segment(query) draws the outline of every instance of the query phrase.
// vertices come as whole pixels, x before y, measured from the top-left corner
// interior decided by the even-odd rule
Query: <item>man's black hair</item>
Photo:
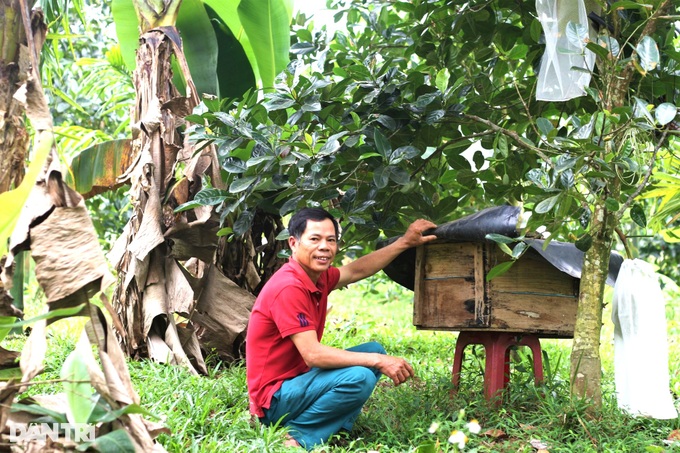
[[[336,238],[339,238],[339,226],[337,220],[327,211],[321,208],[303,208],[294,214],[289,221],[288,229],[289,235],[299,240],[307,227],[307,221],[310,220],[319,222],[328,219],[332,220],[335,230]]]

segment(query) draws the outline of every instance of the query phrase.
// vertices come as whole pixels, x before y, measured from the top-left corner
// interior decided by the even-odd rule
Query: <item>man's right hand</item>
[[[414,377],[414,372],[412,367],[405,359],[383,354],[348,351],[324,345],[318,342],[316,331],[310,330],[297,333],[290,336],[305,362],[310,367],[317,367],[325,369],[330,369],[354,366],[362,366],[375,368],[393,381],[396,386],[403,383],[409,378]]]
[[[386,355],[380,355],[380,359],[376,368],[394,382],[395,386],[397,386],[405,382],[408,378],[412,378],[415,374],[411,365],[403,358]]]

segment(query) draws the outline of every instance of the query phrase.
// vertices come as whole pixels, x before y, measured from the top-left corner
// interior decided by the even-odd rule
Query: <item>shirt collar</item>
[[[294,272],[300,279],[304,285],[309,291],[313,293],[322,291],[318,286],[314,284],[309,276],[298,262],[291,258],[290,257],[288,263]],[[320,277],[318,282],[321,282],[321,275]]]

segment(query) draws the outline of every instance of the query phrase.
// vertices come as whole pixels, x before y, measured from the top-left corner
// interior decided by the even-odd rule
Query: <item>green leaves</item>
[[[653,129],[672,121],[673,107],[669,102],[655,107],[645,99],[657,99],[666,88],[661,78],[633,84],[641,90],[625,92],[623,105],[612,106],[599,84],[588,87],[588,96],[560,104],[530,102],[536,88],[530,75],[544,49],[539,21],[500,8],[496,15],[461,4],[454,8],[438,0],[423,8],[409,8],[402,13],[414,29],[393,26],[399,22],[384,2],[375,3],[372,16],[360,2],[349,4],[348,24],[325,49],[310,30],[301,24],[293,39],[300,58],[279,75],[275,89],[262,96],[210,107],[196,116],[208,121],[202,138],[215,139],[227,189],[219,208],[226,228],[247,211],[261,209],[285,215],[303,205],[331,206],[339,216],[351,222],[350,235],[359,230],[367,237],[396,228],[409,217],[424,215],[442,221],[455,218],[464,210],[512,201],[534,209],[526,229],[542,227],[555,238],[584,237],[591,224],[588,214],[598,197],[614,192],[605,203],[610,210],[620,210],[646,167],[639,151],[646,148]],[[632,59],[621,59],[621,42],[638,42],[622,34],[590,42],[587,28],[571,23],[566,34],[582,53],[586,46],[603,60],[602,69],[619,75],[623,66],[644,57],[654,61],[652,41],[642,42]],[[621,191],[607,191],[608,183],[622,183]],[[506,251],[521,253],[521,246]],[[478,152],[474,145],[491,152]]]
[[[176,24],[182,39],[185,56],[198,92],[233,98],[242,96],[259,79],[264,87],[272,88],[275,76],[288,65],[289,28],[292,11],[292,0],[182,0]],[[135,66],[135,50],[138,44],[139,33],[134,0],[113,0],[112,9],[117,34],[125,63],[132,70]]]
[[[383,134],[377,129],[375,129],[374,134],[374,140],[376,148],[378,152],[385,160],[389,161],[392,151],[391,145]]]
[[[445,93],[448,87],[449,82],[450,78],[450,73],[448,68],[442,68],[437,74],[435,81],[435,86],[443,93]]]
[[[390,180],[401,186],[408,184],[410,180],[410,176],[407,171],[394,165],[389,165],[387,166],[381,166],[376,169],[373,174],[373,180],[377,188],[381,189],[387,187]]]
[[[560,199],[560,195],[554,195],[543,200],[535,206],[534,211],[535,212],[540,214],[544,214],[552,211],[557,204]]]
[[[78,451],[86,451],[92,448],[101,453],[135,453],[135,447],[128,433],[123,429],[117,429],[101,436],[97,437],[94,441],[81,444],[77,448]]]
[[[497,265],[490,269],[486,276],[486,282],[490,281],[494,278],[499,276],[507,272],[511,268],[515,261],[506,261]]]
[[[209,16],[201,0],[182,0],[176,24],[182,38],[183,49],[192,78],[199,95],[205,94],[220,96],[220,87],[218,81],[218,56],[219,48],[217,38]]]
[[[569,21],[566,27],[566,35],[570,44],[574,46],[580,53],[585,47],[589,37],[588,34],[589,34],[587,25],[582,24]]]
[[[663,126],[673,121],[678,112],[677,107],[673,104],[669,102],[665,102],[656,107],[655,112],[655,118],[658,123]]]
[[[593,237],[589,234],[585,234],[580,238],[576,240],[575,244],[576,248],[580,250],[581,251],[586,252],[591,248],[593,241]]]
[[[117,179],[126,169],[132,158],[131,139],[119,139],[98,144],[84,150],[71,161],[70,166],[65,178],[65,182],[86,198],[112,189],[120,185]]]
[[[94,389],[90,383],[90,379],[86,363],[83,357],[83,353],[77,349],[70,353],[62,365],[61,374],[62,383],[68,403],[66,410],[69,423],[88,423],[92,412],[95,406],[96,401],[93,397],[95,393]]]
[[[252,184],[258,180],[258,176],[244,176],[235,180],[230,184],[229,188],[229,192],[233,194],[241,192],[249,188]]]
[[[644,71],[651,71],[657,68],[660,62],[660,57],[659,50],[655,41],[651,36],[644,36],[636,47],[636,50],[640,65]]]
[[[292,10],[292,0],[241,0],[237,8],[238,16],[245,32],[248,36],[257,65],[258,73],[262,82],[262,87],[266,90],[273,90],[275,76],[286,67],[289,61],[289,29]]]
[[[629,212],[630,218],[639,226],[643,228],[647,226],[647,222],[646,215],[642,207],[639,203],[635,203],[631,208]]]

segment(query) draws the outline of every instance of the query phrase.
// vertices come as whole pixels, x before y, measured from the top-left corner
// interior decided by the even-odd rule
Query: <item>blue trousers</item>
[[[269,425],[281,420],[281,425],[288,427],[289,433],[300,445],[309,450],[326,441],[334,434],[343,429],[350,431],[363,406],[372,393],[381,375],[376,369],[359,366],[353,366],[339,369],[328,369],[312,368],[307,372],[294,378],[284,381],[281,387],[273,396],[270,408],[265,410],[265,416],[260,419],[264,424]],[[347,349],[350,351],[386,354],[385,350],[378,342],[370,342]]]

